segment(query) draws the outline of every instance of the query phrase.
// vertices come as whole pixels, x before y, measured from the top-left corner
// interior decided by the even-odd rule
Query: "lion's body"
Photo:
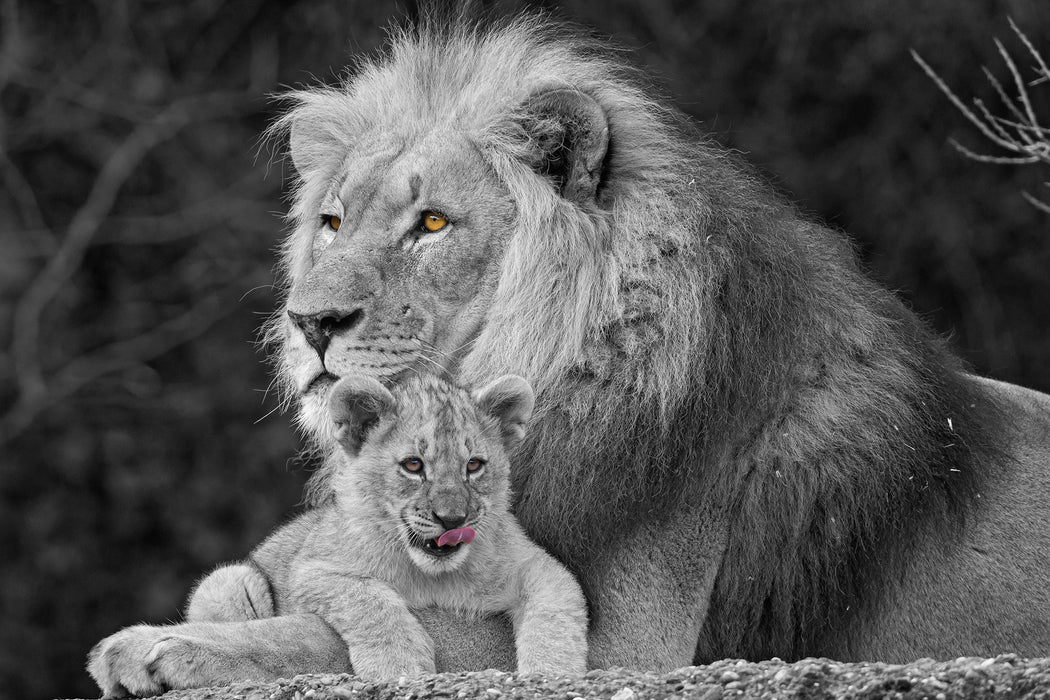
[[[730,656],[795,658],[812,654],[888,661],[1009,651],[1034,656],[1050,654],[1050,607],[1044,583],[1050,568],[1050,397],[972,377],[915,315],[860,271],[851,247],[838,233],[806,221],[725,151],[698,136],[687,121],[650,97],[630,69],[601,45],[533,17],[488,29],[426,20],[412,33],[397,34],[387,55],[363,65],[342,88],[298,93],[278,128],[291,131],[291,154],[300,177],[285,258],[290,316],[278,316],[270,333],[281,344],[280,369],[303,426],[323,451],[333,444],[325,400],[334,376],[363,371],[386,377],[438,363],[473,385],[507,372],[523,375],[536,389],[539,412],[514,461],[515,512],[528,534],[578,574],[591,607],[590,665],[663,669]],[[436,236],[413,227],[421,212],[442,211],[453,224]],[[315,502],[330,498],[330,469],[314,480]],[[343,222],[338,232],[323,226],[333,215]]]
[[[883,599],[862,621],[863,628],[847,638],[841,656],[854,659],[910,660],[921,657],[950,658],[959,654],[989,656],[1008,651],[1029,656],[1045,656],[1050,648],[1050,589],[1046,585],[1050,568],[1050,534],[1047,499],[1050,488],[1050,396],[1001,382],[975,378],[979,392],[986,392],[1002,407],[1003,454],[980,467],[993,475],[984,482],[961,530],[924,536],[909,553],[896,578],[882,593]]]

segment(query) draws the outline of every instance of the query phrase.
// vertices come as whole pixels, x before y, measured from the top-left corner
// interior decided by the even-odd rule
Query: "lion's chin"
[[[405,374],[411,370],[414,366],[402,364],[378,366],[367,364],[355,364],[351,362],[333,362],[301,378],[297,383],[300,396],[304,397],[314,394],[320,394],[327,395],[328,389],[342,377],[351,376],[371,376],[387,383],[395,383]]]
[[[302,392],[303,395],[316,394],[326,397],[330,388],[340,377],[327,371],[322,371],[307,383]]]
[[[296,421],[301,430],[324,442],[334,440],[334,425],[332,421],[328,401],[331,388],[337,379],[334,375],[323,373],[310,382],[298,398],[296,416]]]
[[[413,368],[407,365],[390,365],[377,368],[365,365],[358,365],[343,361],[337,371],[323,368],[298,382],[299,387],[297,421],[300,428],[311,435],[324,441],[334,437],[334,426],[331,420],[328,402],[331,387],[341,378],[347,376],[373,376],[387,384],[394,384]]]

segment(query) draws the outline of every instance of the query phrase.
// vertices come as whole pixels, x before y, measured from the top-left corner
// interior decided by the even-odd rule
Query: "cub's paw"
[[[364,681],[388,681],[402,677],[414,677],[423,675],[434,674],[436,670],[433,660],[423,661],[412,659],[383,659],[358,656],[356,659],[351,654],[351,664],[354,674]]]
[[[103,640],[92,649],[89,655],[88,670],[102,691],[104,698],[123,697],[129,695],[149,697],[160,694],[168,690],[202,687],[214,684],[215,676],[222,666],[222,659],[207,642],[174,632],[171,628],[140,625],[125,629]]]
[[[429,636],[421,636],[417,638],[411,638],[398,645],[348,645],[353,673],[363,680],[378,681],[432,674],[436,672],[434,648]]]

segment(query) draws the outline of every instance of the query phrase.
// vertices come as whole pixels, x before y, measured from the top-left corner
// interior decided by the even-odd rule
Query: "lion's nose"
[[[441,512],[433,511],[433,515],[436,521],[444,527],[446,531],[456,529],[462,526],[467,521],[467,516],[465,512],[453,511]]]
[[[302,331],[308,343],[315,349],[323,362],[326,350],[333,336],[349,330],[358,325],[363,317],[363,310],[356,309],[346,314],[335,310],[328,310],[310,314],[302,314],[287,310],[288,316]]]

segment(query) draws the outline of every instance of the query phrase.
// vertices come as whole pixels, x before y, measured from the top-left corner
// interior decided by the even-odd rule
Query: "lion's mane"
[[[585,567],[593,551],[643,518],[658,519],[686,498],[729,513],[733,526],[696,658],[818,655],[830,635],[879,594],[914,534],[957,525],[985,477],[976,467],[994,432],[994,410],[976,396],[957,361],[911,311],[861,273],[851,246],[837,233],[804,220],[725,149],[698,134],[685,118],[662,102],[616,51],[574,29],[536,16],[483,24],[426,17],[410,28],[396,31],[383,54],[363,61],[340,87],[299,91],[278,129],[309,119],[335,137],[394,129],[409,138],[443,122],[467,132],[518,204],[517,228],[486,323],[458,369],[462,381],[478,383],[507,372],[524,375],[537,390],[538,417],[516,460],[517,514],[533,538],[572,567]],[[578,206],[562,198],[529,164],[535,129],[524,128],[528,96],[557,86],[583,91],[603,106],[609,122],[609,146],[595,206]],[[301,226],[324,194],[303,183],[296,192],[292,217]],[[289,278],[303,274],[310,251],[288,248],[284,256]],[[332,153],[305,154],[323,166]]]

